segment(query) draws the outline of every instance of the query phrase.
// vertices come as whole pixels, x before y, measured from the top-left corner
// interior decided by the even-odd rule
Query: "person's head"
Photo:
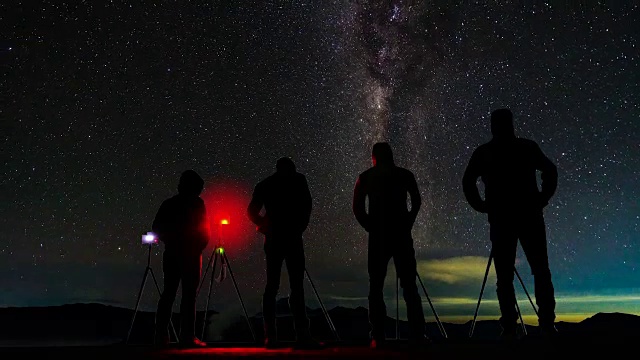
[[[288,157],[282,157],[277,160],[276,165],[276,169],[278,173],[295,173],[296,171],[296,167],[293,161]]]
[[[389,143],[385,142],[379,142],[373,145],[372,152],[372,161],[374,166],[383,165],[381,166],[390,165],[394,164],[393,158],[393,154]]]
[[[500,139],[507,138],[515,136],[514,129],[513,119],[513,115],[510,109],[504,108],[495,110],[491,114],[491,132],[494,138]]]
[[[185,195],[199,196],[203,189],[204,185],[204,181],[195,171],[191,170],[185,170],[181,175],[178,187],[178,193]]]

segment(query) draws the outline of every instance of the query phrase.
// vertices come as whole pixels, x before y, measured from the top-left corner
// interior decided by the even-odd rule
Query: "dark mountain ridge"
[[[95,303],[44,307],[14,307],[0,308],[0,339],[5,343],[15,340],[31,339],[36,340],[54,339],[67,340],[83,340],[110,339],[113,343],[121,342],[127,337],[134,310]],[[321,309],[307,309],[311,324],[312,334],[319,339],[357,344],[368,342],[368,311],[365,307],[347,308],[338,306],[328,311],[330,319],[335,327],[338,339],[331,329]],[[585,338],[592,337],[640,337],[640,316],[621,313],[598,313],[578,323],[558,322],[556,326],[560,332],[566,336]],[[495,339],[500,334],[500,326],[497,320],[477,321],[472,338],[468,338],[472,320],[462,324],[454,323],[442,323],[446,337],[441,332],[436,322],[430,319],[427,325],[427,333],[433,340],[476,341]],[[138,311],[130,339],[132,343],[151,343],[155,316],[153,312]],[[252,336],[245,318],[243,317],[221,329],[221,341],[234,342],[252,342]],[[278,327],[279,337],[283,340],[294,340],[293,320],[289,312],[287,298],[278,300]],[[258,342],[262,339],[262,317],[260,313],[249,317]],[[387,336],[396,339],[396,319],[387,316],[386,328]],[[406,339],[408,327],[404,320],[397,323],[399,339]],[[213,327],[216,323],[216,311],[208,311],[208,319]],[[196,330],[201,328],[204,314],[200,310],[197,317]],[[526,325],[527,333],[536,334],[536,326]],[[174,313],[174,322],[177,331],[179,326],[179,313]]]
[[[58,306],[40,307],[12,307],[0,308],[0,321],[3,325],[0,329],[0,340],[25,339],[41,340],[46,339],[111,339],[115,341],[126,339],[133,317],[134,311],[131,309],[95,303],[78,303]],[[136,314],[135,320],[131,335],[132,340],[143,342],[151,341],[155,319],[155,313],[139,310]],[[197,328],[201,327],[204,311],[199,311],[197,315]],[[179,314],[174,312],[173,319],[176,330],[179,323]],[[210,317],[218,313],[211,310],[206,314]]]

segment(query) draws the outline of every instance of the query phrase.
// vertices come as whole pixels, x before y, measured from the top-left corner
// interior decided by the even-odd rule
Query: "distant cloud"
[[[455,257],[443,259],[419,261],[418,266],[418,270],[420,275],[432,280],[443,282],[449,284],[454,284],[474,282],[482,282],[486,269],[488,258],[476,256],[465,256],[461,257]],[[489,274],[488,282],[495,283],[495,272],[492,265]]]
[[[604,303],[627,302],[640,302],[640,294],[628,294],[626,295],[573,295],[563,296],[561,295],[556,297],[556,302],[567,303]]]
[[[433,303],[445,306],[461,306],[476,305],[479,298],[459,297],[438,297],[433,299]],[[483,304],[488,303],[497,304],[497,299],[491,298],[483,298],[482,301]]]
[[[340,296],[336,296],[334,295],[330,297],[332,298],[332,299],[337,301],[354,302],[366,302],[368,301],[368,297],[364,296],[365,297],[356,297]]]

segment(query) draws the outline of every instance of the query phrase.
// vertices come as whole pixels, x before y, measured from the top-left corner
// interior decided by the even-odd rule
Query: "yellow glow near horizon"
[[[640,316],[640,294],[612,295],[574,294],[568,295],[558,294],[556,298],[556,321],[577,323],[591,317],[598,313],[622,313]],[[478,301],[478,297],[431,297],[430,299],[436,310],[441,321],[452,323],[465,323],[473,320],[473,315]],[[499,311],[497,298],[483,298],[480,305],[477,320],[499,320]],[[524,322],[530,325],[537,325],[537,318],[528,298],[519,293],[518,300]],[[367,299],[363,297],[357,297],[337,296],[333,299],[343,301],[351,301],[367,307]],[[423,306],[427,319],[434,318],[428,306],[428,300],[423,296]],[[400,300],[400,312],[402,320],[406,313],[406,308],[404,302]],[[387,299],[387,308],[395,307],[395,299]],[[444,315],[453,313],[453,315]]]
[[[425,279],[433,280],[450,284],[465,282],[482,282],[488,261],[488,257],[472,256],[463,256],[444,259],[419,261],[417,265],[419,274],[424,274]],[[495,274],[492,263],[488,281],[495,282]]]
[[[578,323],[588,318],[593,316],[595,314],[561,314],[556,317],[556,322],[565,322]],[[451,316],[439,316],[440,321],[443,322],[457,324],[464,324],[468,322],[473,321],[473,314],[469,315]],[[538,326],[538,318],[534,315],[523,315],[522,317],[525,324],[534,326]],[[476,320],[477,321],[499,320],[498,316],[479,315]],[[427,316],[427,321],[432,321],[428,318]]]

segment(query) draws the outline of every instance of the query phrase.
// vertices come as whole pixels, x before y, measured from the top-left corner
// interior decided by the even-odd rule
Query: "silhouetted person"
[[[201,275],[202,253],[209,241],[209,234],[205,204],[200,197],[204,183],[202,178],[192,170],[187,170],[181,175],[178,187],[178,194],[164,201],[161,205],[153,221],[152,230],[164,244],[163,264],[164,280],[164,288],[158,304],[156,315],[156,329],[155,340],[157,344],[164,345],[168,344],[169,338],[168,328],[178,287],[182,282],[181,315],[180,335],[179,343],[184,346],[207,346],[204,342],[200,341],[195,335],[196,295]]]
[[[392,257],[403,291],[403,296],[406,303],[411,343],[417,345],[426,343],[424,314],[419,293],[416,285],[417,267],[411,231],[421,206],[421,198],[415,178],[411,171],[395,165],[390,145],[385,142],[375,143],[372,149],[372,160],[373,166],[359,175],[355,186],[353,198],[353,212],[358,222],[369,234],[368,247],[369,301],[369,320],[371,328],[371,347],[378,348],[384,345],[386,337],[384,325],[387,314],[383,294],[383,289],[389,261]],[[407,209],[407,194],[411,199],[411,209]],[[365,208],[365,198],[368,198],[368,212]]]
[[[247,210],[249,219],[257,226],[258,231],[265,235],[264,249],[266,257],[267,278],[263,298],[264,345],[269,348],[278,346],[276,322],[276,297],[279,289],[282,263],[286,262],[289,277],[290,291],[289,304],[294,320],[297,347],[319,347],[321,344],[312,339],[309,329],[309,320],[307,316],[304,295],[305,258],[302,235],[309,223],[312,209],[312,199],[305,176],[297,171],[294,162],[289,157],[281,157],[276,164],[276,172],[260,182],[255,186],[251,200]],[[259,214],[264,207],[264,215]]]
[[[534,141],[516,137],[514,133],[513,116],[509,109],[498,109],[491,113],[491,124],[492,140],[478,147],[473,153],[463,176],[463,190],[468,203],[477,211],[488,214],[492,252],[497,279],[497,292],[501,313],[502,336],[506,339],[516,338],[517,313],[514,286],[515,259],[519,240],[534,277],[535,296],[538,309],[540,331],[545,334],[555,335],[555,298],[547,252],[546,230],[543,215],[543,209],[555,193],[557,186],[557,168],[545,155]],[[478,177],[484,184],[484,201],[480,195],[477,185]],[[541,171],[541,182],[539,191],[536,171]]]

